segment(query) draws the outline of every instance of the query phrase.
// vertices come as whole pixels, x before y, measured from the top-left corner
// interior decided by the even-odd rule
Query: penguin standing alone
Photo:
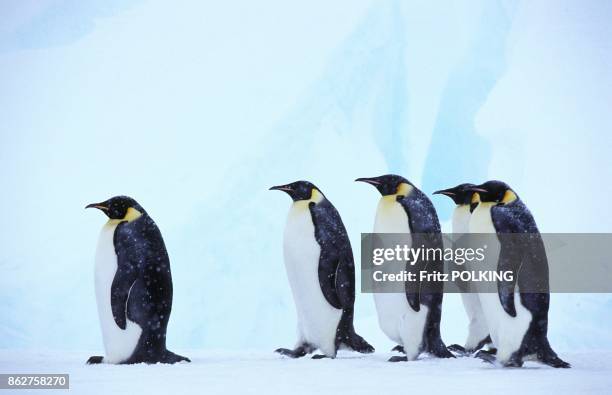
[[[491,343],[491,339],[478,294],[465,290],[461,294],[462,300],[469,322],[468,335],[464,346],[454,344],[449,346],[450,350],[462,353],[472,353]],[[471,199],[474,192],[469,190],[475,184],[464,183],[451,188],[434,192],[434,194],[442,194],[451,198],[456,205],[452,218],[452,232],[460,237],[460,235],[469,233],[469,222],[471,213],[476,207],[477,203],[471,206]]]
[[[441,338],[440,331],[441,309],[443,295],[442,282],[432,284],[427,292],[421,293],[419,284],[403,293],[373,293],[380,327],[391,340],[399,344],[394,350],[403,351],[406,357],[393,356],[391,362],[414,360],[424,351],[441,358],[453,358],[453,354],[448,351]],[[427,196],[406,179],[400,176],[391,174],[370,178],[359,178],[355,181],[365,182],[374,186],[382,195],[377,210],[374,229],[374,233],[410,234],[412,246],[431,248],[443,248],[440,225],[435,209]],[[442,267],[442,260],[432,261],[433,266]],[[427,267],[422,260],[413,267]]]
[[[473,193],[472,202],[478,204],[472,214],[469,224],[469,233],[493,233],[497,235],[498,246],[489,246],[488,250],[497,251],[497,271],[511,270],[514,274],[512,281],[497,282],[498,293],[478,293],[494,345],[497,347],[497,360],[505,366],[521,367],[526,356],[534,356],[540,361],[555,368],[569,368],[570,364],[560,359],[551,347],[547,338],[549,301],[550,301],[547,257],[542,239],[534,219],[528,208],[513,190],[502,181],[489,181],[481,185],[467,188]],[[527,291],[545,288],[545,292],[532,293]],[[520,238],[507,236],[511,234],[521,234]]]
[[[100,203],[89,204],[86,208],[97,208],[110,218],[101,231],[97,248],[95,270],[95,284],[97,303],[105,351],[105,356],[93,356],[88,359],[87,364],[107,363],[120,364],[149,363],[174,363],[182,361],[191,362],[188,358],[173,353],[166,348],[166,332],[172,305],[172,283],[169,259],[162,236],[155,222],[134,199],[124,196],[117,196]]]
[[[312,358],[335,357],[338,350],[342,345],[360,353],[372,353],[375,349],[355,332],[353,325],[355,292],[354,260],[349,239],[339,214],[331,203],[315,185],[306,181],[298,181],[290,184],[271,187],[270,190],[278,190],[286,192],[293,200],[284,231],[284,261],[298,316],[298,340],[295,349],[278,348],[275,352],[297,359],[318,349],[324,354],[316,355]]]

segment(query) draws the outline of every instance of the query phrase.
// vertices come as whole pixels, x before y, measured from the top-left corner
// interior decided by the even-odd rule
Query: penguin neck
[[[120,219],[109,219],[106,224],[108,226],[115,226],[122,222],[131,222],[139,218],[143,215],[143,213],[136,209],[132,207],[129,207],[126,212],[124,218]]]
[[[398,186],[396,194],[385,195],[381,197],[379,204],[379,208],[383,208],[391,206],[397,202],[398,198],[402,198],[410,196],[414,191],[414,187],[407,183],[402,183]]]
[[[325,199],[324,195],[317,189],[313,188],[310,199],[306,200],[302,200],[294,201],[292,207],[292,211],[297,211],[297,212],[305,210],[309,210],[310,203],[317,204],[321,202]]]

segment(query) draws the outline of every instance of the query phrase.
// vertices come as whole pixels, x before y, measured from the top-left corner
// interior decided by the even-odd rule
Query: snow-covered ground
[[[206,394],[315,394],[319,395],[344,393],[363,394],[408,393],[412,394],[461,393],[466,391],[482,394],[511,394],[553,393],[557,395],[581,393],[608,393],[612,385],[612,352],[590,353],[562,353],[561,357],[572,363],[573,369],[555,369],[528,361],[522,369],[502,369],[469,357],[447,360],[424,358],[414,362],[402,363],[390,363],[385,360],[392,354],[380,352],[367,356],[346,352],[340,353],[336,360],[286,359],[269,352],[178,351],[192,358],[193,363],[173,365],[140,365],[126,366],[104,365],[88,366],[83,363],[91,353],[24,352],[1,350],[0,355],[0,373],[70,373],[70,391],[74,393],[132,394],[136,393],[161,394],[199,393]]]

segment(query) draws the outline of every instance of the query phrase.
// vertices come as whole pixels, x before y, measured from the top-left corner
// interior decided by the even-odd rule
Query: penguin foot
[[[569,363],[562,360],[556,355],[554,356],[541,358],[540,361],[545,364],[554,368],[571,368],[571,366]]]
[[[367,354],[372,353],[375,351],[374,347],[371,345],[360,336],[355,333],[353,333],[351,337],[349,347],[355,351],[361,353]]]
[[[392,352],[395,351],[402,353],[405,353],[404,348],[403,346],[399,345],[396,346],[391,349]]]
[[[512,358],[504,364],[504,367],[513,368],[519,368],[523,366],[523,362],[522,359],[518,358]]]
[[[474,357],[482,360],[489,363],[494,364],[496,360],[495,356],[484,350],[479,350],[479,351],[475,353]]]
[[[456,356],[452,353],[445,347],[437,349],[431,350],[430,349],[430,353],[435,356],[439,358],[456,358]]]
[[[409,359],[405,356],[393,356],[387,360],[389,361],[387,362],[407,362],[408,360]]]
[[[279,348],[275,350],[275,352],[287,357],[294,358],[298,358],[302,357],[306,355],[306,350],[301,347],[299,347],[294,350],[292,350],[285,348]]]
[[[439,337],[429,342],[429,346],[428,346],[426,351],[431,354],[439,358],[455,358],[455,355],[452,354],[445,345]]]
[[[192,362],[189,358],[176,354],[170,351],[166,351],[166,352],[162,358],[159,362],[161,363],[172,364],[180,362]]]
[[[328,358],[330,358],[323,354],[316,354],[312,356],[311,359],[315,359],[315,360]]]
[[[103,361],[103,356],[92,356],[87,360],[86,364],[101,364]]]
[[[373,353],[375,350],[373,346],[368,343],[365,339],[356,333],[352,325],[348,329],[344,329],[340,327],[337,329],[336,342],[335,341],[337,349],[342,346],[357,352],[366,354]]]
[[[571,368],[570,364],[560,359],[550,345],[547,338],[544,336],[540,341],[538,345],[537,358],[540,362],[555,368]]]
[[[480,350],[478,351],[486,354],[495,355],[497,354],[497,349],[495,348],[491,348],[487,349]]]
[[[449,345],[447,348],[449,351],[457,353],[461,355],[465,355],[468,354],[468,351],[462,346],[458,344],[451,344],[453,345]]]

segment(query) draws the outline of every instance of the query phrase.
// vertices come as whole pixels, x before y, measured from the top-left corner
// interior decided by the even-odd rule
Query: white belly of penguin
[[[403,346],[408,358],[415,359],[418,355],[419,347],[421,343],[428,310],[427,306],[421,305],[420,312],[415,312],[407,302],[406,293],[374,293],[374,299],[380,328],[391,340]],[[379,202],[374,227],[374,233],[396,233],[409,234],[410,230],[408,217],[403,207],[393,199],[384,196]],[[410,244],[407,240],[408,248]]]
[[[469,321],[468,334],[465,344],[465,348],[470,350],[476,348],[480,341],[482,341],[489,333],[488,327],[484,315],[478,293],[461,293],[462,301]],[[455,237],[460,237],[464,234],[469,233],[470,211],[470,205],[464,204],[456,207],[453,213],[452,222],[452,227]],[[466,262],[463,267],[464,270],[475,270],[476,268]]]
[[[532,319],[532,315],[521,303],[519,293],[515,293],[514,297],[516,317],[512,317],[506,313],[501,304],[497,292],[493,293],[480,293],[478,294],[492,340],[498,351],[496,356],[497,360],[503,363],[507,362],[511,355],[520,348],[522,341]],[[492,220],[490,211],[494,204],[481,202],[477,208],[473,212],[470,220],[469,229],[471,233],[496,233]],[[492,254],[493,257],[499,256],[500,246],[498,241],[493,245],[487,245],[487,255]],[[498,289],[496,285],[494,289]]]
[[[97,304],[100,323],[102,331],[105,353],[104,362],[111,363],[119,363],[128,359],[132,354],[139,340],[142,330],[139,325],[126,318],[126,329],[124,330],[118,327],[113,317],[111,305],[111,287],[117,268],[117,256],[115,252],[113,240],[116,224],[108,223],[102,229],[100,235],[97,248],[95,266],[95,285]]]
[[[310,211],[307,206],[298,203],[293,204],[288,217],[284,235],[284,261],[296,308],[298,321],[299,342],[307,342],[318,348],[328,356],[334,356],[336,331],[343,311],[334,307],[327,302],[320,286],[318,272],[320,253],[321,249],[315,238],[315,230]]]
[[[452,223],[452,230],[454,234],[462,234],[469,233],[469,225],[471,213],[470,212],[470,206],[466,204],[462,205],[458,205],[453,212]]]

